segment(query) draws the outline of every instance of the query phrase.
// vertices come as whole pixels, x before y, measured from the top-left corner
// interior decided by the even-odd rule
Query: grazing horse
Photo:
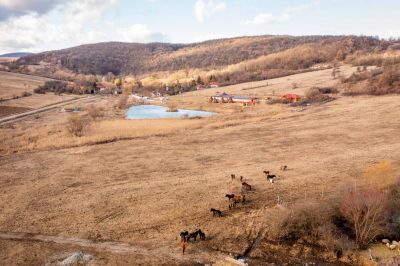
[[[232,181],[236,178],[235,175],[236,174],[231,174],[231,181]]]
[[[219,210],[212,208],[211,207],[210,211],[213,212],[213,216],[223,217],[222,216],[222,212]]]
[[[240,203],[240,202],[244,203],[245,201],[245,195],[234,195],[233,201],[236,203]]]
[[[204,241],[206,237],[205,233],[200,229],[198,231],[200,240],[203,240]]]
[[[199,232],[197,231],[194,232],[189,234],[187,238],[187,242],[189,242],[190,238],[191,239],[192,237],[195,242],[197,238]]]
[[[186,241],[189,234],[189,232],[187,231],[183,231],[180,233],[181,241],[187,242]]]
[[[276,175],[269,175],[269,173],[266,177],[269,182],[274,183],[274,179],[276,178]]]
[[[230,198],[229,199],[229,209],[230,209],[234,208],[237,203],[244,203],[245,201],[245,195],[238,195],[230,194],[234,196]]]
[[[247,184],[249,183],[243,182],[242,185],[242,189],[246,190],[250,190],[251,192],[252,188],[251,185]]]
[[[283,171],[285,171],[287,169],[287,165],[284,165],[283,167],[282,165],[280,169]]]
[[[226,194],[225,198],[226,197],[228,198],[228,202],[229,201],[235,197],[235,195],[233,194]]]
[[[274,179],[276,178],[276,175],[272,175],[271,176],[270,171],[263,171],[263,172],[266,176],[267,180],[272,183],[274,183]]]

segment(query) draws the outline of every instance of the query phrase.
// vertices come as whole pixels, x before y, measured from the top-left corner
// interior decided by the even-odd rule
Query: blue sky
[[[377,35],[384,38],[400,36],[400,20],[398,16],[400,8],[400,1],[395,0],[230,0],[87,0],[0,0],[0,53],[19,51],[29,51],[36,52],[64,48],[81,44],[108,41],[141,42],[151,42],[155,41],[181,43],[197,42],[209,39],[249,35],[275,34],[304,35]]]

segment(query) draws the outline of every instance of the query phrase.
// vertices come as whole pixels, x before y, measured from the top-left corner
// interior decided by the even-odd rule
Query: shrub
[[[292,206],[290,210],[282,211],[275,215],[276,219],[271,224],[270,236],[276,239],[290,241],[297,240],[303,238],[308,238],[312,240],[316,240],[320,237],[320,232],[319,228],[329,222],[332,215],[332,208],[328,204],[324,204],[311,202],[301,202],[303,203],[298,203]]]
[[[324,94],[322,89],[317,87],[313,87],[306,91],[305,95],[307,99],[307,103],[326,102],[334,99],[328,95]]]
[[[87,112],[90,118],[93,118],[91,119],[95,120],[99,118],[104,116],[103,109],[98,107],[96,107],[92,105],[87,108]]]
[[[358,248],[365,248],[381,234],[385,233],[385,227],[388,221],[388,194],[372,187],[349,192],[346,196],[345,194],[341,202],[340,212],[349,224],[351,227],[355,236],[355,240]]]
[[[117,103],[116,107],[120,109],[126,109],[127,107],[128,100],[128,96],[126,95],[121,95],[119,98],[118,102]]]
[[[323,94],[334,94],[338,93],[338,89],[333,87],[321,87],[323,88],[318,88],[319,92]]]
[[[28,92],[24,91],[26,92],[21,93],[21,97],[27,97],[32,95],[32,93]]]
[[[66,92],[68,85],[68,83],[63,81],[56,81],[50,80],[52,81],[46,81],[44,85],[37,87],[39,88],[34,89],[34,93],[43,94],[44,94],[47,92],[52,92],[60,94],[60,93],[65,92]]]
[[[71,135],[79,137],[83,136],[84,130],[87,126],[87,121],[83,121],[83,120],[80,116],[76,115],[73,115],[68,119],[67,126],[66,126],[68,131]]]
[[[178,112],[177,106],[173,104],[169,104],[167,110],[167,112]]]

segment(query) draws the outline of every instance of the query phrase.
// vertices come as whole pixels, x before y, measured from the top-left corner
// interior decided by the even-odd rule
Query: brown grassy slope
[[[210,238],[207,243],[189,245],[187,258],[199,260],[205,263],[212,261],[220,254],[215,249],[241,253],[254,233],[252,228],[257,228],[268,221],[265,211],[274,206],[278,195],[285,202],[290,204],[306,197],[317,198],[332,193],[343,184],[353,183],[354,176],[373,162],[383,159],[398,161],[400,157],[400,148],[396,133],[400,128],[397,117],[398,97],[382,97],[343,98],[323,106],[316,106],[300,113],[276,106],[265,109],[248,109],[248,112],[221,119],[217,117],[205,119],[202,127],[188,125],[184,131],[164,136],[153,136],[109,144],[68,149],[12,155],[1,158],[0,165],[2,176],[0,180],[0,231],[35,232],[51,235],[75,236],[84,238],[97,236],[101,238],[127,242],[150,250],[159,248],[177,254],[177,234],[184,229],[202,228]],[[227,208],[225,193],[240,193],[240,184],[229,180],[230,173],[242,175],[256,190],[248,195],[248,203],[230,213]],[[275,185],[271,186],[262,176],[262,170],[270,169],[276,173],[282,164],[288,165],[290,170],[284,173]],[[210,207],[219,208],[227,214],[225,218],[213,218],[209,212]],[[151,263],[160,258],[149,256],[137,257],[139,263]],[[237,118],[236,123],[230,123],[232,118]]]
[[[347,61],[355,66],[357,66],[358,72],[345,79],[342,79],[343,87],[346,87],[346,94],[351,95],[359,95],[366,94],[375,95],[396,94],[400,94],[400,52],[396,50],[395,51],[391,51],[379,53],[365,54],[357,56],[352,56],[347,59]],[[369,70],[364,68],[371,65],[379,66],[380,68],[367,71]]]
[[[363,37],[329,36],[308,36],[302,37],[280,36],[260,36],[256,37],[247,37],[217,40],[194,44],[185,45],[156,43],[150,44],[104,43],[86,45],[58,51],[47,52],[22,58],[10,66],[15,70],[22,69],[27,65],[36,65],[41,62],[49,63],[54,66],[58,64],[69,70],[79,73],[92,74],[105,74],[109,72],[116,74],[132,74],[137,75],[165,71],[173,71],[189,69],[195,69],[216,68],[229,65],[256,58],[306,44],[335,45],[345,54],[360,50],[370,50],[377,47],[387,47],[386,43],[375,39]],[[50,75],[53,73],[44,73]]]
[[[14,95],[19,96],[23,92],[33,92],[33,89],[40,85],[43,85],[45,81],[50,80],[45,78],[35,76],[6,72],[0,71],[0,98],[10,98]]]

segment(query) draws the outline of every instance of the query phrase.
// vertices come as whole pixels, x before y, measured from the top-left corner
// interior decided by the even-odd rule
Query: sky
[[[0,0],[0,54],[19,51],[38,52],[66,48],[83,44],[110,41],[135,42],[145,43],[152,42],[188,43],[220,38],[242,36],[271,34],[288,35],[359,35],[378,36],[382,38],[400,37],[400,0],[226,0],[49,0]]]

